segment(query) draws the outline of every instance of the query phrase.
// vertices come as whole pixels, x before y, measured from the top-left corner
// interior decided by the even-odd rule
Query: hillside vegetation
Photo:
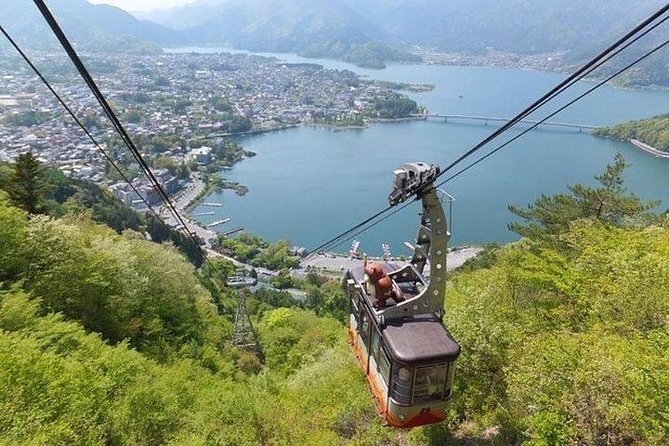
[[[625,165],[620,157],[599,178],[598,187],[575,186],[564,196],[544,197],[527,209],[513,208],[522,218],[514,228],[529,235],[519,242],[488,251],[448,280],[446,324],[462,345],[449,419],[440,425],[400,431],[381,426],[370,395],[349,350],[343,325],[323,311],[320,317],[295,302],[255,302],[253,310],[262,353],[236,350],[229,343],[235,292],[226,289],[208,290],[230,266],[219,261],[198,271],[170,246],[151,243],[132,230],[119,234],[79,214],[59,218],[27,214],[0,194],[0,445],[399,445],[656,445],[669,443],[669,357],[669,218],[646,213],[654,203],[644,203],[624,190],[620,176]]]
[[[659,150],[669,152],[669,114],[641,120],[627,122],[610,127],[597,129],[592,133],[597,136],[615,138],[623,140],[637,139]]]
[[[52,0],[47,5],[61,25],[64,31],[75,45],[87,51],[145,53],[161,52],[160,45],[177,41],[173,30],[151,22],[138,20],[125,11],[109,5],[94,5],[84,0]],[[37,8],[32,2],[16,2],[12,0],[0,0],[0,8],[3,12],[3,26],[23,45],[33,48],[49,50],[60,49],[57,39],[52,34],[50,29]]]
[[[166,46],[215,45],[258,51],[294,52],[310,57],[326,57],[344,60],[364,67],[383,68],[387,62],[420,62],[421,58],[412,53],[414,45],[444,52],[489,55],[489,51],[527,55],[553,53],[551,57],[563,58],[565,67],[583,63],[664,4],[659,0],[639,0],[632,7],[624,0],[601,0],[586,2],[571,0],[529,2],[522,0],[457,0],[446,2],[434,0],[200,0],[179,7],[140,14],[161,24],[137,19],[121,9],[102,4],[91,4],[84,0],[54,0],[48,4],[73,43],[88,51],[115,52],[159,52]],[[58,44],[32,3],[0,0],[0,9],[7,12],[5,27],[22,45],[43,49],[56,49]],[[647,86],[669,84],[666,55],[657,55],[627,73],[618,80],[620,84]],[[654,33],[601,69],[600,76],[617,70],[645,51],[660,43],[662,35]]]

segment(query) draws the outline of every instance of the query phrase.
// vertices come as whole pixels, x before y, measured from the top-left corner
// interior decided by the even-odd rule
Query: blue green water
[[[241,139],[244,146],[259,156],[241,162],[223,174],[227,179],[249,186],[249,193],[240,198],[230,191],[212,195],[208,200],[223,202],[223,208],[198,207],[197,211],[215,211],[217,215],[200,218],[205,223],[225,217],[233,218],[227,226],[239,225],[270,240],[287,239],[296,244],[312,248],[386,206],[393,169],[404,162],[418,160],[446,165],[495,129],[481,124],[450,124],[417,121],[374,125],[364,130],[336,132],[323,128],[304,127]],[[601,139],[573,130],[535,130],[447,185],[447,190],[458,199],[453,207],[453,244],[511,241],[518,238],[505,227],[512,217],[507,210],[507,204],[527,205],[541,193],[550,194],[565,191],[567,185],[578,182],[593,184],[593,177],[620,151],[633,166],[626,172],[627,187],[642,197],[662,199],[664,208],[669,205],[669,160],[656,159],[622,142]],[[319,61],[329,67],[351,69],[363,75],[386,80],[436,84],[435,91],[411,95],[418,101],[437,113],[512,116],[562,79],[562,75],[492,68],[396,65],[382,71],[362,70],[339,62]],[[669,92],[614,89],[607,86],[554,119],[592,125],[604,125],[669,112]],[[358,237],[364,252],[379,254],[381,242],[389,242],[397,254],[404,252],[402,242],[414,239],[419,208],[415,205]],[[581,91],[593,84],[584,81],[578,87]],[[345,251],[351,244],[347,242],[336,250]],[[303,59],[290,55],[292,61]]]

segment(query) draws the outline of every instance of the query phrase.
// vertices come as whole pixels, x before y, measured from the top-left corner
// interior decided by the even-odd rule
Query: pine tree
[[[9,192],[11,199],[19,206],[29,213],[34,214],[40,212],[40,203],[47,188],[44,179],[44,172],[43,167],[39,160],[31,152],[27,152],[18,156],[15,162],[13,174],[10,179]]]
[[[551,196],[543,195],[525,209],[510,205],[509,210],[525,222],[508,224],[509,229],[524,237],[535,239],[559,234],[567,231],[571,222],[580,219],[595,219],[608,224],[617,225],[622,225],[628,222],[635,222],[648,223],[653,217],[648,211],[658,206],[658,201],[643,201],[633,193],[627,193],[622,174],[629,165],[620,154],[616,154],[613,163],[608,165],[602,174],[595,177],[600,187],[590,187],[580,184],[568,186],[570,194],[559,194]]]

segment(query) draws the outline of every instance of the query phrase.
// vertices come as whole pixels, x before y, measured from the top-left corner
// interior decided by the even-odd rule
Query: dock
[[[206,228],[211,228],[230,222],[231,220],[230,218],[226,218],[224,219],[218,220],[208,224],[206,224]]]
[[[201,212],[190,214],[194,217],[201,216],[210,216],[215,214],[215,212],[211,211],[209,212]]]
[[[203,203],[204,206],[215,207],[222,207],[223,205],[222,203],[218,202],[207,202]]]
[[[229,236],[242,231],[244,230],[244,227],[240,226],[229,231],[223,233],[224,236]]]

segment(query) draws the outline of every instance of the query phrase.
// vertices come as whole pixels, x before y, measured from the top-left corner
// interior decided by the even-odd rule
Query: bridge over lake
[[[432,119],[443,120],[444,122],[455,121],[469,121],[484,122],[486,126],[489,122],[494,123],[506,123],[511,120],[508,118],[474,115],[456,114],[428,114],[423,116],[427,119]],[[535,125],[568,128],[578,129],[580,133],[584,130],[593,130],[598,127],[585,124],[556,121],[548,121],[540,123],[538,120],[532,120],[524,119],[519,122],[521,123],[531,125]]]

